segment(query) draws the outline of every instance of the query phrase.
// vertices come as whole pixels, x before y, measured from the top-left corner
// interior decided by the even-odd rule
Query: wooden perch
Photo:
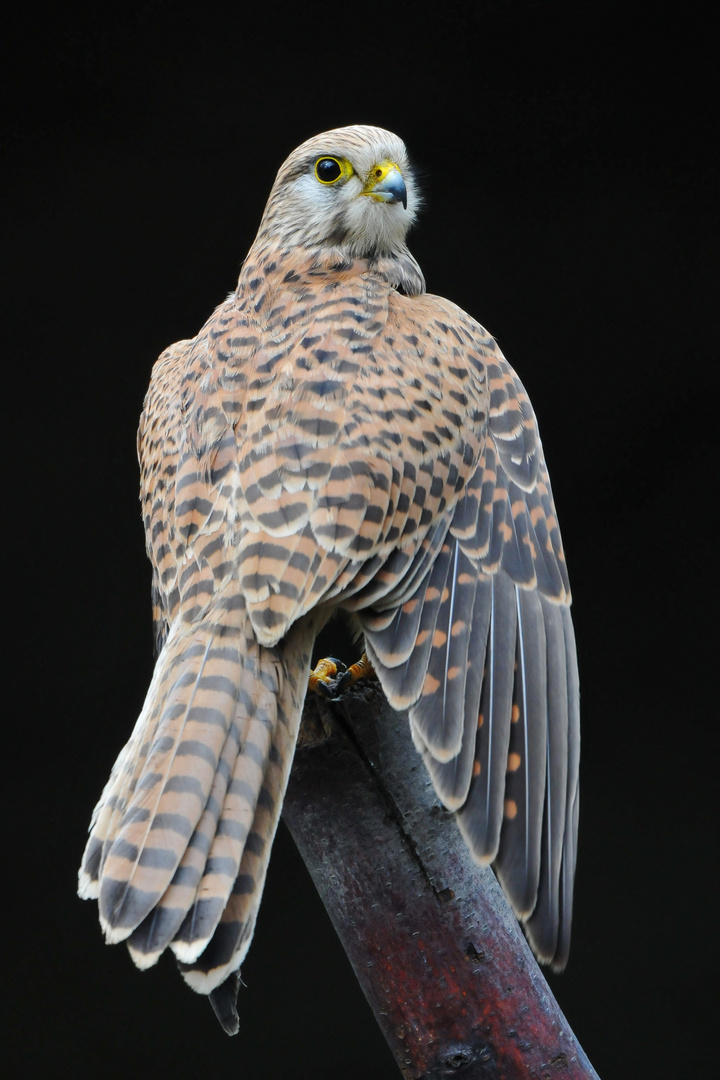
[[[335,703],[309,696],[283,814],[404,1078],[422,1080],[454,1076],[492,1078],[588,1078],[597,1076],[554,999],[491,870],[474,864],[451,815],[439,804],[422,761],[412,743],[407,716],[391,709],[375,682],[359,685]]]

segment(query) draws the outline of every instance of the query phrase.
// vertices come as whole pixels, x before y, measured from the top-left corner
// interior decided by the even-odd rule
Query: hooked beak
[[[399,168],[395,162],[389,161],[382,161],[374,166],[370,171],[364,188],[361,194],[379,201],[391,203],[401,202],[404,209],[407,209],[407,193],[406,186]]]

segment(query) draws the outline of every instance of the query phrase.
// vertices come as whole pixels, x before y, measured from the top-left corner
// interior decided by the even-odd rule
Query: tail
[[[209,993],[241,964],[251,940],[296,741],[308,675],[313,632],[297,624],[281,644],[267,648],[256,641],[242,596],[220,597],[207,617],[194,627],[175,623],[159,658],[146,701],[131,738],[119,756],[95,812],[79,876],[79,895],[98,899],[101,924],[109,943],[126,940],[134,961],[141,969],[153,965],[168,945],[174,950],[186,981],[198,992]]]

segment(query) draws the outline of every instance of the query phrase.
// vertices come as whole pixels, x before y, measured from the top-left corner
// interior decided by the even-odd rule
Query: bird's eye
[[[343,168],[341,164],[337,159],[329,157],[323,157],[316,162],[315,169],[315,174],[318,180],[324,184],[333,184],[343,175]]]

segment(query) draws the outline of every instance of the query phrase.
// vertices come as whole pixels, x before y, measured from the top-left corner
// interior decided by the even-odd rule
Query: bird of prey
[[[154,366],[138,433],[143,516],[153,575],[154,619],[159,655],[144,707],[95,809],[80,873],[80,895],[96,899],[107,942],[125,941],[136,964],[145,969],[169,946],[191,988],[209,995],[236,974],[250,944],[298,732],[316,635],[335,612],[344,610],[362,631],[366,652],[392,707],[408,711],[413,737],[444,807],[454,810],[469,849],[479,862],[492,864],[539,960],[562,969],[568,956],[578,813],[579,717],[577,667],[565,560],[536,419],[525,390],[490,334],[452,302],[426,292],[423,276],[405,241],[420,201],[405,145],[380,127],[350,126],[315,136],[294,151],[280,169],[236,288],[194,337],[169,347]]]

